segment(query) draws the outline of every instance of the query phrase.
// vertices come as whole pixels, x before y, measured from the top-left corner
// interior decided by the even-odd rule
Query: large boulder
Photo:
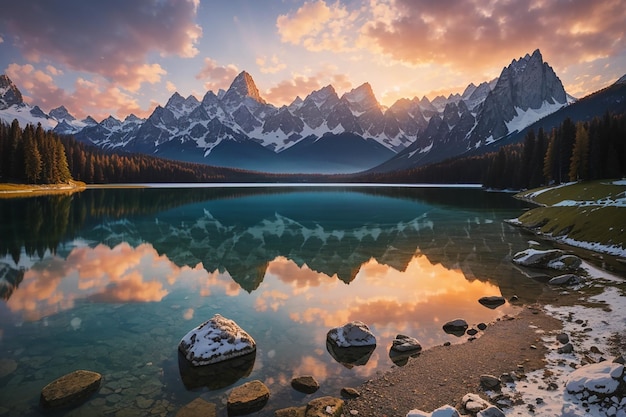
[[[626,377],[625,368],[623,364],[616,361],[604,361],[602,362],[586,365],[579,368],[570,373],[566,381],[566,389],[568,393],[575,395],[579,399],[591,403],[599,403],[607,399],[617,398],[614,394],[626,392]],[[619,402],[618,398],[615,402]]]
[[[217,313],[210,319],[193,329],[184,336],[180,342],[178,347],[180,351],[189,362],[194,366],[200,366],[212,364],[245,355],[249,354],[256,351],[256,344],[253,338],[233,321],[224,317]]]
[[[376,338],[370,330],[367,325],[359,321],[354,321],[349,323],[348,323],[343,326],[331,329],[327,334],[327,339],[334,343],[336,346],[345,348],[349,347],[366,346],[376,346]]]
[[[44,408],[58,408],[75,406],[83,402],[96,392],[101,385],[102,377],[100,373],[84,370],[78,370],[60,377],[48,384],[42,389],[40,397],[40,405]]]
[[[229,415],[240,415],[249,414],[261,410],[266,404],[269,399],[270,392],[266,385],[258,380],[253,380],[233,389],[229,395],[227,401],[227,409]]]

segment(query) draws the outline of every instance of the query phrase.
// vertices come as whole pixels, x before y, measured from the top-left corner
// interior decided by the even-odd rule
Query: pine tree
[[[585,126],[581,121],[576,124],[576,136],[571,158],[569,173],[569,177],[570,181],[585,180],[589,178],[589,137],[588,132]]]
[[[37,183],[41,176],[42,168],[42,162],[41,155],[31,129],[27,128],[24,132],[23,138],[24,144],[24,173],[26,182],[31,183]]]

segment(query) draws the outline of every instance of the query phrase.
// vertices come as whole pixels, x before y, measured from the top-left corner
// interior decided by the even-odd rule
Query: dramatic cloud
[[[220,89],[227,89],[238,74],[240,72],[236,66],[232,64],[221,66],[214,60],[210,58],[204,58],[204,66],[200,72],[196,75],[196,79],[201,80],[207,80],[204,84],[205,89],[216,92]]]
[[[38,105],[45,111],[63,105],[76,117],[80,119],[90,115],[99,121],[112,114],[119,118],[123,118],[132,113],[140,117],[147,117],[155,107],[154,102],[149,109],[142,109],[135,98],[114,85],[104,80],[95,81],[78,78],[74,85],[74,91],[70,92],[60,88],[56,84],[53,77],[60,73],[54,67],[48,66],[45,71],[36,68],[30,64],[22,65],[10,64],[6,71],[8,76],[24,92],[28,92],[23,99],[29,103]]]
[[[199,0],[172,0],[152,2],[130,2],[123,0],[114,0],[99,2],[86,2],[82,0],[64,0],[62,7],[56,2],[27,0],[20,2],[11,2],[5,5],[0,16],[0,30],[5,33],[5,39],[15,45],[28,60],[35,63],[47,59],[60,63],[71,69],[99,75],[131,91],[136,91],[142,83],[158,83],[166,71],[158,64],[149,62],[149,54],[156,53],[166,56],[194,57],[198,52],[195,46],[203,31],[194,21]]]
[[[309,50],[314,51],[330,50],[338,52],[352,49],[349,34],[354,27],[354,23],[359,13],[349,11],[337,2],[329,6],[322,0],[307,2],[293,13],[279,16],[276,21],[276,26],[282,42],[298,45],[302,45]]]
[[[391,3],[373,0],[374,3],[383,3],[394,10],[391,17],[388,12],[384,18],[375,16],[362,29],[363,45],[369,45],[370,49],[390,56],[397,60],[410,64],[419,65],[432,63],[472,69],[486,69],[496,66],[505,66],[511,59],[540,48],[554,66],[563,66],[573,61],[584,62],[623,53],[626,27],[626,9],[621,1],[603,0],[591,2],[582,0],[560,1],[495,1],[486,4],[477,0],[449,0],[434,2],[423,0],[396,0]]]

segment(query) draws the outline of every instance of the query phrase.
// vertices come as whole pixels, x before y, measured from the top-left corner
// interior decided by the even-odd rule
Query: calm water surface
[[[315,396],[338,395],[341,387],[354,386],[397,365],[388,357],[392,339],[398,332],[418,338],[424,347],[466,340],[443,332],[443,323],[461,317],[471,325],[492,321],[516,308],[508,304],[492,311],[476,301],[489,295],[519,296],[523,302],[532,302],[542,290],[510,264],[511,255],[528,247],[527,237],[502,221],[519,215],[525,207],[509,195],[488,193],[476,189],[402,188],[385,187],[283,188],[94,189],[69,197],[59,196],[0,201],[0,369],[0,415],[27,416],[44,414],[38,407],[40,389],[49,382],[75,369],[88,369],[104,374],[102,389],[85,404],[62,415],[173,416],[184,405],[199,397],[218,404],[218,415],[227,415],[223,404],[230,388],[253,379],[263,380],[273,393],[268,404],[258,415],[272,415],[276,408],[304,404]],[[234,373],[218,370],[199,384],[181,376],[176,345],[188,331],[217,313],[234,320],[257,341],[257,354]],[[355,319],[367,323],[379,341],[371,355],[351,364],[340,364],[326,349],[326,332]],[[297,393],[289,386],[292,376],[314,375],[322,387],[314,396]]]

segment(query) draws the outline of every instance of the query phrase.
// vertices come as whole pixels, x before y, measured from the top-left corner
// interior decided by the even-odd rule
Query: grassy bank
[[[0,183],[0,198],[20,198],[45,195],[58,194],[70,194],[75,192],[82,191],[86,188],[86,184],[84,182],[76,181],[70,181],[69,183],[40,185],[30,184],[4,183]]]
[[[521,215],[514,223],[533,231],[538,234],[568,245],[626,258],[626,181],[605,180],[601,181],[575,183],[526,191],[516,195],[517,198],[541,205]]]

